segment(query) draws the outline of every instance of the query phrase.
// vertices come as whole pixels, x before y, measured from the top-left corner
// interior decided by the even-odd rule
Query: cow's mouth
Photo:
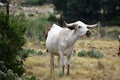
[[[88,30],[86,33],[86,35],[88,38],[91,34],[92,33]]]

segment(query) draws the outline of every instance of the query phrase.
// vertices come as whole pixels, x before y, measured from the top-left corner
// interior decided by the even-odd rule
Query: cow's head
[[[65,26],[72,30],[76,30],[75,31],[78,36],[81,36],[86,35],[88,38],[91,34],[91,33],[89,29],[90,28],[92,28],[98,25],[96,24],[92,25],[88,25],[80,21],[79,21],[72,23],[69,24],[64,21]]]

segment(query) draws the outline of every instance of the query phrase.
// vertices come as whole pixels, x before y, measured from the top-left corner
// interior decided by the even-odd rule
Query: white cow
[[[48,34],[46,42],[46,48],[48,51],[49,53],[50,51],[50,68],[51,66],[50,72],[53,72],[54,70],[54,55],[57,55],[58,57],[58,64],[60,70],[60,63],[62,67],[62,71],[64,75],[64,69],[65,65],[64,60],[64,56],[68,57],[67,58],[67,75],[69,75],[70,61],[72,51],[75,43],[81,36],[85,35],[89,36],[91,34],[88,28],[86,27],[93,27],[98,25],[96,24],[92,25],[88,25],[80,21],[78,21],[76,22],[68,24],[66,22],[65,25],[69,28],[62,28],[59,26],[55,24],[52,25],[51,29],[48,33]]]

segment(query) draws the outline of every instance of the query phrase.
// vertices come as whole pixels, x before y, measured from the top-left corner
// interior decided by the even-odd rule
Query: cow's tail
[[[51,29],[51,27],[48,27],[45,32],[45,41],[47,39],[48,35],[48,33]],[[46,49],[46,52],[48,52],[48,49]]]

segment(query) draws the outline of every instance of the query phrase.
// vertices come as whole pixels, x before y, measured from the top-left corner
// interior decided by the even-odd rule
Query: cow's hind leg
[[[60,56],[58,54],[58,67],[60,71]]]
[[[50,57],[50,72],[52,73],[54,70],[54,56],[51,52]]]

